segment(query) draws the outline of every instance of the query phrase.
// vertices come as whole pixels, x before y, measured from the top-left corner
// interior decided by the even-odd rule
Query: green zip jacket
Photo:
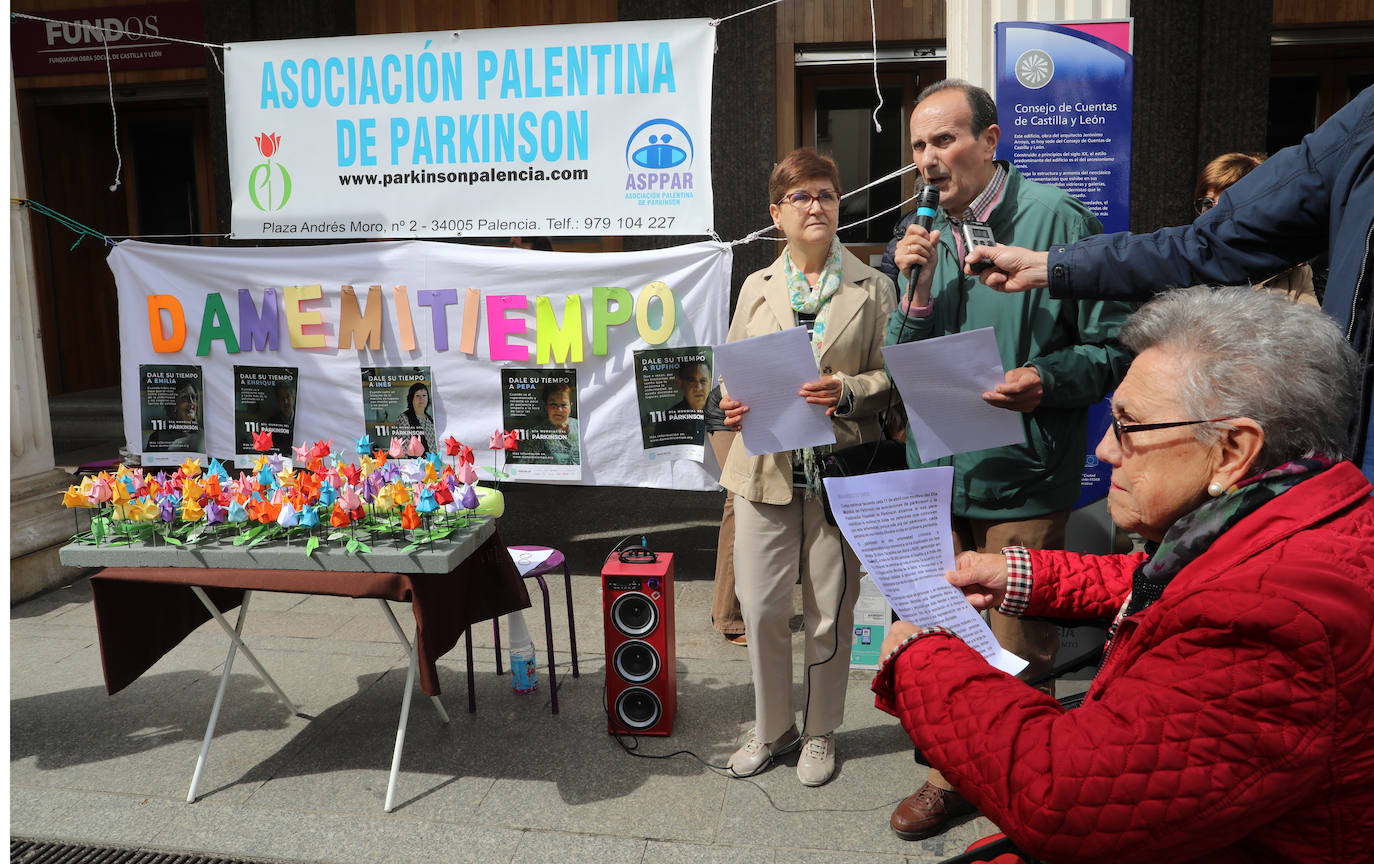
[[[982,285],[975,277],[964,275],[946,213],[940,208],[933,225],[941,234],[932,291],[932,311],[927,318],[908,317],[900,307],[888,319],[886,344],[924,339],[992,326],[1005,369],[1029,365],[1039,370],[1044,392],[1038,408],[1023,417],[1027,443],[964,453],[924,463],[911,436],[907,439],[907,463],[914,467],[954,465],[953,516],[995,521],[1019,521],[1069,509],[1078,497],[1085,455],[1088,409],[1116,387],[1129,365],[1130,353],[1114,339],[1131,310],[1127,303],[1056,300],[1046,288],[1006,295]],[[1030,181],[1008,164],[1008,181],[1002,198],[985,220],[999,243],[1040,250],[1102,232],[1101,223],[1087,208],[1057,188]],[[911,411],[919,411],[920,394],[903,394]],[[898,287],[904,297],[908,281],[902,276]]]

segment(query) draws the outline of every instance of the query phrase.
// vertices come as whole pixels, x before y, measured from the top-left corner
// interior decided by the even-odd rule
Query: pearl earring
[[[1213,482],[1206,488],[1211,497],[1218,497],[1222,495],[1224,490],[1223,486],[1217,482]]]

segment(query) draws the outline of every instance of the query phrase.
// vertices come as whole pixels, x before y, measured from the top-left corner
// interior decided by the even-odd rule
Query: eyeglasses
[[[1216,205],[1216,201],[1213,198],[1205,196],[1194,200],[1194,208],[1197,215],[1201,216]]]
[[[813,201],[818,201],[823,209],[833,209],[839,206],[839,197],[835,192],[827,190],[814,195],[805,191],[800,191],[787,194],[777,204],[788,203],[800,210],[809,210]]]
[[[548,408],[559,410],[569,410],[571,407],[571,403],[567,402],[548,402],[546,404]]]
[[[1123,436],[1136,432],[1170,428],[1207,423],[1224,422],[1233,418],[1219,418],[1203,420],[1194,420],[1139,424],[1122,424],[1119,418],[1112,416],[1112,429],[1115,437],[1119,444]]]

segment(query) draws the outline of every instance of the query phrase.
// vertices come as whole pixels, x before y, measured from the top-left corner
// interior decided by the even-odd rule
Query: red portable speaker
[[[606,671],[606,705],[609,715],[608,732],[666,736],[671,734],[677,702],[673,589],[673,555],[632,548],[612,557],[602,570]]]

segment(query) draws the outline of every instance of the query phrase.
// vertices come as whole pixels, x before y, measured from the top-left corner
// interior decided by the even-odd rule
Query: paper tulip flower
[[[464,464],[457,473],[456,477],[459,482],[465,485],[471,485],[477,482],[478,476],[476,470],[472,464]]]
[[[453,502],[453,497],[451,492],[447,486],[443,484],[439,484],[433,491],[433,495],[436,502],[441,505],[447,504]]]
[[[313,528],[320,524],[318,513],[314,507],[308,507],[300,511],[299,518],[300,527]]]
[[[387,452],[391,458],[398,458],[402,456],[404,452],[404,441],[399,437],[392,437],[390,445]]]
[[[336,487],[331,484],[326,483],[320,487],[319,492],[318,503],[325,506],[332,505],[338,497],[338,491]]]
[[[344,527],[350,524],[353,520],[352,513],[344,508],[341,502],[336,504],[331,513],[330,524],[335,527]]]
[[[461,451],[463,444],[451,435],[449,435],[443,441],[445,448],[445,455],[450,456],[458,456]]]
[[[212,473],[208,473],[204,481],[203,491],[206,496],[212,499],[218,498],[221,495],[222,489],[218,475]]]
[[[299,477],[291,467],[277,473],[277,478],[278,485],[288,488],[296,487]]]
[[[159,511],[159,507],[153,500],[144,498],[141,502],[136,502],[130,506],[129,510],[131,518],[135,521],[150,522],[157,518]]]
[[[182,505],[182,520],[186,522],[193,522],[198,521],[205,516],[205,512],[199,503],[194,500],[185,500]]]
[[[434,491],[425,488],[420,494],[417,502],[415,505],[415,510],[423,514],[427,514],[435,512],[438,508],[438,503]]]
[[[204,493],[204,486],[194,479],[187,478],[183,484],[181,494],[184,499],[193,500],[199,500]]]
[[[283,527],[296,527],[299,521],[296,508],[288,501],[281,506],[280,512],[277,518],[277,523]]]
[[[309,454],[311,458],[323,459],[330,455],[332,446],[332,438],[327,441],[316,441],[312,447]]]
[[[384,487],[377,490],[371,497],[371,502],[375,510],[385,513],[390,511],[395,508],[396,502],[393,496],[391,487]]]
[[[399,506],[408,503],[411,499],[411,495],[405,486],[399,483],[396,483],[389,487],[393,498]]]
[[[246,509],[240,501],[236,500],[229,505],[227,512],[227,521],[231,523],[241,523],[248,521],[248,514]]]
[[[252,432],[252,443],[253,449],[257,452],[265,452],[273,448],[272,437],[271,432],[262,431],[262,432]]]
[[[273,454],[268,457],[267,464],[274,473],[281,471],[284,463],[283,458],[279,455]]]
[[[375,459],[370,456],[361,456],[359,462],[358,469],[363,476],[369,476],[377,469],[378,465]]]
[[[505,433],[504,440],[504,449],[513,451],[518,449],[518,432],[515,430],[510,430]]]
[[[421,527],[421,521],[415,506],[413,505],[407,505],[402,515],[401,522],[402,529],[415,529]]]
[[[275,474],[268,465],[264,465],[257,474],[256,480],[264,486],[269,486],[273,485],[276,479]]]
[[[208,524],[217,524],[225,522],[225,509],[216,502],[212,501],[204,506],[205,520]]]
[[[176,516],[176,501],[169,495],[162,498],[158,503],[158,516],[161,521],[166,522],[170,522],[174,520]]]
[[[112,493],[111,484],[108,475],[102,473],[92,482],[90,490],[90,495],[92,502],[98,505],[110,501],[112,497]]]
[[[504,435],[503,431],[498,429],[492,433],[489,445],[489,449],[494,450],[504,450]]]
[[[473,450],[466,445],[463,444],[458,455],[460,464],[473,464],[475,461],[475,456]]]
[[[370,440],[370,436],[365,434],[356,440],[355,452],[361,456],[371,454],[372,446]]]
[[[307,445],[293,446],[294,460],[299,464],[304,464],[308,461],[310,449]]]
[[[221,482],[226,483],[230,480],[228,473],[219,460],[212,458],[206,470],[207,475],[213,476],[217,476]]]
[[[350,486],[341,490],[338,501],[340,506],[347,510],[352,511],[361,507],[362,503],[358,493]]]
[[[427,462],[424,466],[423,478],[422,479],[425,484],[433,484],[438,483],[439,475],[433,464]]]
[[[198,476],[201,472],[201,467],[197,459],[189,458],[182,463],[181,468],[182,473],[187,477],[193,477]]]
[[[426,452],[424,444],[418,435],[412,435],[406,446],[406,455],[412,458],[420,458]]]
[[[476,508],[479,502],[474,486],[470,485],[466,485],[459,503],[463,509],[472,510]]]
[[[339,469],[339,473],[348,484],[358,484],[362,478],[362,474],[358,466],[351,464],[346,464]]]
[[[88,509],[94,506],[88,495],[83,493],[77,485],[71,485],[64,494],[63,501],[63,505],[68,508],[77,508]]]
[[[406,481],[412,483],[418,483],[422,481],[425,476],[425,469],[429,467],[432,472],[432,467],[425,463],[421,463],[417,461],[412,461],[407,463],[400,473],[400,477]]]

